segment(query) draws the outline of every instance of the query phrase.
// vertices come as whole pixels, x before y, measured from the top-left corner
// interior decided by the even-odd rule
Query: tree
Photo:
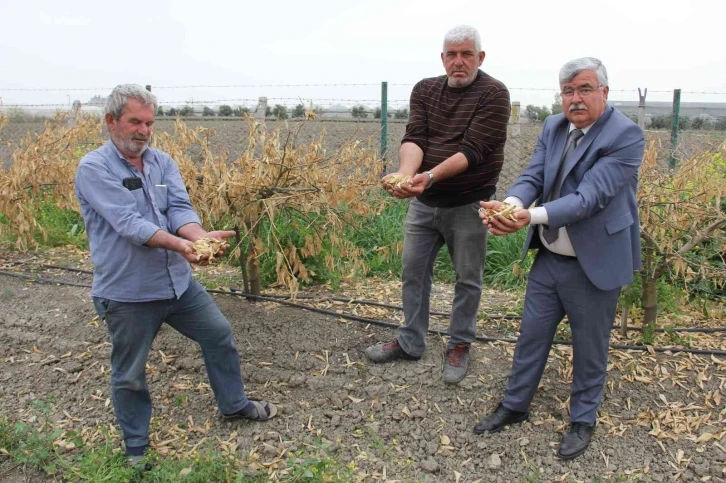
[[[278,119],[286,119],[288,118],[288,114],[287,107],[283,105],[277,104],[276,104],[272,110],[272,115],[273,115]]]
[[[301,103],[297,105],[296,105],[292,112],[292,117],[295,118],[301,118],[305,116],[305,112],[306,112],[305,106]]]
[[[540,108],[530,104],[526,106],[525,111],[525,115],[528,120],[533,121],[538,121],[539,119]]]
[[[164,116],[164,113],[163,106],[158,106],[157,113],[156,111],[156,116],[160,116],[158,117]]]
[[[244,116],[249,114],[250,112],[249,108],[243,106],[239,106],[233,110],[232,115],[236,117],[244,117]]]
[[[167,115],[168,116],[176,117],[180,113],[173,107],[168,110]]]
[[[655,116],[651,119],[651,123],[650,125],[651,129],[664,129],[668,130],[672,129],[673,115],[660,115],[659,116]],[[678,130],[686,130],[690,128],[691,124],[691,118],[686,116],[679,116],[678,125]]]
[[[664,115],[660,115],[651,117],[650,129],[669,129],[671,125],[670,116]]]
[[[204,117],[215,116],[215,111],[207,106],[204,106],[203,108],[203,112],[202,114]]]
[[[558,114],[563,112],[563,111],[561,95],[558,91],[558,93],[556,93],[554,97],[554,101],[551,107],[551,112],[553,115]]]
[[[179,115],[184,116],[194,116],[194,111],[192,106],[186,105],[179,110]]]
[[[218,115],[221,116],[228,117],[233,115],[233,111],[231,107],[228,105],[220,105],[218,109]]]
[[[714,126],[714,129],[721,131],[726,131],[726,117],[719,117]]]
[[[406,119],[409,117],[409,113],[408,109],[404,108],[403,109],[399,109],[395,111],[394,116],[395,119]]]
[[[545,106],[539,107],[532,105],[527,105],[525,109],[525,114],[527,118],[531,121],[544,121],[551,113],[548,107]]]
[[[658,309],[657,282],[668,274],[688,286],[705,281],[716,287],[724,287],[726,279],[723,263],[723,248],[726,244],[726,202],[721,191],[726,184],[726,151],[713,152],[705,150],[692,158],[681,161],[676,173],[665,172],[657,166],[656,148],[652,146],[645,153],[640,173],[640,183],[638,195],[641,229],[643,264],[641,271],[642,289],[643,325],[654,328]],[[721,260],[720,266],[712,260]]]
[[[269,117],[272,116],[273,113],[272,109],[268,106],[267,105],[265,113],[265,117]]]
[[[368,113],[366,112],[365,107],[361,106],[356,106],[352,108],[351,113],[353,118],[367,118]]]
[[[182,156],[178,159],[179,170],[189,191],[189,195],[205,226],[212,224],[212,220],[236,220],[241,238],[229,255],[240,262],[245,292],[259,295],[263,284],[261,267],[273,265],[277,280],[268,280],[295,293],[301,283],[310,283],[323,272],[360,273],[366,270],[363,250],[345,239],[343,231],[355,226],[355,216],[372,216],[382,211],[384,201],[364,194],[378,186],[382,164],[377,152],[355,141],[347,141],[333,153],[322,149],[323,137],[311,144],[299,145],[298,139],[303,123],[283,135],[281,125],[269,131],[265,124],[249,119],[249,145],[234,164],[226,162],[226,155],[217,154],[211,147],[213,140],[203,127],[192,129],[182,122],[176,124],[176,136],[159,138],[157,147],[165,152],[186,153],[191,150],[201,153],[199,159]],[[63,188],[72,192],[72,183],[63,183]],[[68,176],[71,180],[75,170],[67,169]]]
[[[691,128],[697,130],[710,130],[714,129],[714,124],[712,120],[708,117],[704,116],[697,116],[692,119]]]
[[[382,111],[380,107],[377,107],[374,112],[373,117],[376,119],[380,119],[382,115]]]

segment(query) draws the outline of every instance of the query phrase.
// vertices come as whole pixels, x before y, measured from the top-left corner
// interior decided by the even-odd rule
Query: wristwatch
[[[434,181],[434,174],[430,171],[425,171],[424,174],[427,174],[429,178],[429,181],[425,188],[426,189],[428,189],[433,185]]]

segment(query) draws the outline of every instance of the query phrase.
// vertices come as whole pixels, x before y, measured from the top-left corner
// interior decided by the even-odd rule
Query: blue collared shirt
[[[140,302],[178,298],[186,291],[191,279],[191,266],[180,253],[160,248],[150,248],[143,245],[160,229],[175,235],[184,224],[201,222],[191,204],[177,165],[168,154],[149,147],[143,154],[143,174],[124,158],[110,139],[105,145],[87,154],[80,162],[75,178],[75,192],[79,201],[89,241],[94,270],[92,296],[122,302]],[[124,178],[140,178],[141,188],[129,191],[123,184]]]

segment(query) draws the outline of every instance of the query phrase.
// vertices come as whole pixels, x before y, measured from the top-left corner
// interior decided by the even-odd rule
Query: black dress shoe
[[[523,412],[513,411],[505,407],[500,403],[497,407],[494,412],[486,416],[475,426],[474,431],[477,434],[482,434],[486,432],[492,433],[501,431],[505,426],[526,421],[529,417],[529,412]]]
[[[591,438],[595,425],[589,425],[585,423],[576,422],[571,424],[568,432],[563,435],[560,446],[557,452],[557,456],[562,459],[567,460],[575,458],[584,453],[590,444]]]

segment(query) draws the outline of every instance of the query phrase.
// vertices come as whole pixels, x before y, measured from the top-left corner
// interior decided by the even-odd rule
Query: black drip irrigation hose
[[[298,295],[293,298],[304,300],[330,300],[356,304],[375,306],[399,310],[403,310],[401,306],[374,301],[354,299],[332,296],[322,295],[318,296],[314,295]],[[674,332],[697,333],[713,333],[726,332],[726,327],[696,327],[682,328],[674,327],[672,328],[657,328],[651,329],[657,333]],[[85,270],[55,265],[45,264],[39,265],[45,268],[62,270],[93,275],[92,271]],[[516,315],[502,315],[494,314],[492,315],[487,315],[486,320],[520,320],[522,316]],[[289,295],[267,294],[265,297],[277,299],[292,299],[293,297]],[[639,326],[632,326],[628,325],[625,330],[632,331],[645,331],[647,328]],[[254,297],[254,295],[231,289],[235,295],[241,295],[249,298]],[[449,316],[450,312],[431,311],[430,314],[440,316]],[[612,330],[621,330],[621,327],[618,323],[614,323]],[[29,265],[29,264],[21,262],[22,265]]]
[[[366,305],[402,310],[401,306],[374,301],[353,299],[326,295],[319,296],[313,295],[299,295],[294,298],[307,300],[320,299],[325,299],[342,302]],[[44,268],[55,269],[92,275],[92,271],[48,264],[39,264]],[[488,318],[499,319],[518,320],[520,317],[516,315],[493,315]],[[270,294],[266,297],[284,299],[291,299],[293,296],[285,295]],[[447,312],[431,311],[430,315],[447,316],[451,314]],[[251,295],[233,290],[235,292],[242,293],[246,296]],[[20,263],[24,265],[29,265],[26,263]]]
[[[398,329],[400,325],[376,319],[372,319],[354,315],[340,313],[330,310],[313,307],[289,301],[276,296],[272,297],[268,296],[249,294],[243,292],[206,289],[210,293],[235,296],[264,301],[268,301],[309,311],[383,327]],[[726,356],[726,351],[722,350],[702,349],[692,349],[673,347],[655,347],[614,344],[609,344],[610,348],[620,350],[651,351],[663,353],[685,353],[701,355]],[[0,275],[4,275],[36,282],[57,285],[66,285],[79,287],[90,288],[90,285],[77,283],[44,279],[11,272],[0,271]],[[476,336],[475,339],[480,342],[494,342],[517,343],[517,338],[507,338]],[[449,334],[445,331],[429,328],[427,333],[444,336]],[[556,339],[552,343],[556,345],[563,345],[572,346],[573,342]]]
[[[0,271],[0,275],[18,278],[35,282],[44,284],[55,285],[64,285],[87,288],[91,288],[91,285],[71,282],[62,281],[46,279],[35,277],[28,275],[4,271]]]

